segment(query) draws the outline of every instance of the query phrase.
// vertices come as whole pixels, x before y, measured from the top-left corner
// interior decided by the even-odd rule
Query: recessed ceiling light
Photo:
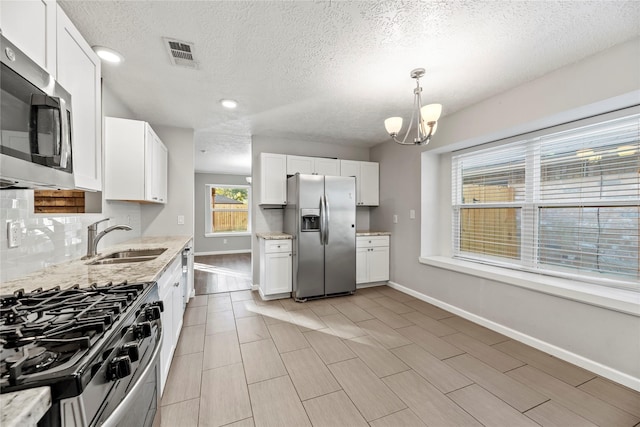
[[[124,57],[118,52],[112,49],[106,47],[100,46],[93,46],[92,48],[101,59],[107,62],[116,64],[120,63],[124,61]]]
[[[223,107],[229,109],[234,109],[236,108],[238,104],[235,100],[228,99],[224,99],[220,101],[220,102]]]

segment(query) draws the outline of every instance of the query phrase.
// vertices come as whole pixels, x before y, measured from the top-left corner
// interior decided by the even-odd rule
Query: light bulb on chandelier
[[[416,87],[414,90],[414,107],[409,125],[403,139],[399,140],[396,138],[402,128],[403,120],[401,117],[391,117],[386,119],[384,123],[387,131],[394,141],[399,144],[406,145],[427,145],[437,130],[437,123],[442,111],[442,104],[430,104],[422,107],[421,94],[422,90],[419,79],[425,74],[425,68],[418,68],[411,71],[410,76],[416,80]],[[406,142],[411,130],[416,115],[418,116],[415,129],[415,136],[411,142]]]

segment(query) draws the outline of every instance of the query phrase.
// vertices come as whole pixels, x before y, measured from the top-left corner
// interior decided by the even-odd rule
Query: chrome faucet
[[[87,254],[81,259],[87,259],[93,257],[97,255],[97,247],[100,240],[108,233],[115,230],[123,230],[128,231],[132,230],[132,227],[123,224],[119,225],[115,225],[107,228],[98,234],[97,233],[98,224],[107,221],[111,218],[106,218],[92,224],[88,226],[87,231],[88,231],[87,242]]]

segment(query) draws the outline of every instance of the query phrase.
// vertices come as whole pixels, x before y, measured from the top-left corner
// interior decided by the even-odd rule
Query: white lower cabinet
[[[260,258],[260,286],[259,291],[262,298],[265,299],[288,298],[292,290],[292,241],[289,239],[276,240],[260,239],[261,253]]]
[[[356,284],[385,281],[389,281],[389,236],[358,236],[356,239]]]
[[[164,309],[161,317],[163,340],[160,358],[161,388],[161,393],[164,389],[173,355],[176,349],[182,326],[184,311],[184,287],[182,271],[182,261],[179,255],[160,278],[157,282],[160,300],[163,301]]]

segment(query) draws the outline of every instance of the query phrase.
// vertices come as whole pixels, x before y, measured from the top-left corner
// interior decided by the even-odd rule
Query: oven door
[[[94,425],[108,427],[148,427],[152,426],[159,408],[160,366],[159,359],[162,342],[162,334],[159,333],[152,355],[142,374],[138,378],[132,387],[130,387],[123,399],[116,404],[115,408],[109,408],[109,404],[103,410],[103,412],[96,417],[97,421]]]

